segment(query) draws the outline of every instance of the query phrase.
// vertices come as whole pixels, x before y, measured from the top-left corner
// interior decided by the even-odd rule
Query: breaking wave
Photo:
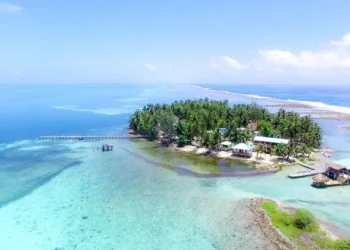
[[[198,88],[207,91],[219,93],[229,95],[246,97],[252,99],[261,100],[261,99],[274,101],[283,102],[287,104],[289,103],[300,104],[307,106],[311,108],[316,109],[322,111],[328,111],[346,114],[350,114],[350,108],[348,107],[333,105],[328,104],[320,102],[310,101],[305,101],[290,99],[284,100],[286,99],[280,99],[271,97],[263,96],[252,94],[244,94],[233,92],[217,90],[212,89],[195,85],[189,85],[195,88]]]

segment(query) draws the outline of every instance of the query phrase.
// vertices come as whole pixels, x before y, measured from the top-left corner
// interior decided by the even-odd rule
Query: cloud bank
[[[330,40],[322,50],[306,50],[294,51],[277,48],[261,48],[256,51],[256,56],[245,61],[238,59],[238,55],[234,55],[214,56],[213,58],[202,61],[188,60],[177,65],[173,64],[171,68],[166,68],[159,65],[157,69],[151,64],[145,63],[144,66],[151,71],[153,71],[155,81],[162,82],[203,83],[238,83],[248,82],[257,83],[261,82],[272,83],[283,83],[310,84],[314,83],[341,84],[345,83],[350,84],[350,33],[348,33],[338,40]]]

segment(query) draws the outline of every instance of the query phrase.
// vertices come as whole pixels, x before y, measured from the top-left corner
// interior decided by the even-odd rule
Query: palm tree
[[[243,133],[243,137],[244,141],[242,142],[246,142],[245,143],[252,140],[253,136],[251,132],[247,131],[246,131],[244,132]]]
[[[245,142],[245,138],[243,133],[240,131],[236,130],[232,135],[232,141],[235,143],[240,143]]]
[[[208,148],[209,147],[211,143],[209,142],[211,142],[210,139],[211,139],[210,137],[210,133],[206,132],[205,132],[203,136],[202,145],[206,148]]]
[[[158,131],[162,128],[165,131],[168,137],[184,135],[189,139],[196,137],[200,140],[204,140],[205,131],[212,130],[215,132],[210,136],[213,139],[212,144],[219,143],[221,138],[216,128],[226,127],[229,131],[228,137],[235,143],[246,142],[251,140],[252,134],[239,131],[236,129],[242,126],[246,127],[249,120],[256,120],[260,121],[264,120],[268,127],[268,136],[273,133],[279,136],[290,140],[290,144],[286,150],[286,155],[290,156],[294,154],[296,147],[303,148],[303,152],[309,152],[303,144],[310,148],[315,148],[320,146],[322,139],[322,131],[318,125],[309,117],[300,117],[296,112],[287,112],[283,109],[279,110],[277,114],[271,114],[264,108],[254,103],[249,105],[245,104],[234,105],[230,107],[227,101],[212,101],[207,98],[203,99],[195,100],[176,101],[171,104],[149,104],[144,106],[142,110],[137,110],[130,116],[129,125],[135,132],[157,138]],[[175,130],[173,124],[178,124],[179,128]],[[171,119],[174,123],[170,122]]]
[[[259,144],[257,148],[257,157],[259,157],[260,156],[261,158],[261,155],[263,152],[265,156],[266,152],[266,148],[265,145],[261,144]]]
[[[221,135],[219,131],[219,129],[217,129],[213,132],[212,137],[212,143],[215,148],[217,147],[217,146],[221,141]]]
[[[286,148],[284,144],[279,144],[275,146],[272,151],[274,155],[275,155],[279,157],[285,157],[286,153]]]

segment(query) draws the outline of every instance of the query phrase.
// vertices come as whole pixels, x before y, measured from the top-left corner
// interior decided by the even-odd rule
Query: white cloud
[[[339,70],[350,68],[350,46],[346,48],[346,45],[350,45],[350,33],[348,33],[339,41],[330,41],[330,45],[327,49],[320,51],[307,51],[293,52],[286,50],[273,49],[271,50],[259,50],[258,53],[262,56],[254,62],[260,66],[264,64],[266,72],[266,66],[275,66],[282,67],[282,70],[287,71],[291,69],[291,67],[299,70],[299,72],[305,72],[307,73],[311,70],[315,70],[319,69],[326,70]],[[316,78],[318,73],[316,73],[315,76]]]
[[[349,83],[350,71],[350,46],[339,46],[348,44],[350,36],[346,35],[337,42],[329,41],[328,46],[321,49],[293,51],[286,49],[267,48],[258,50],[255,56],[243,63],[238,57],[224,56],[219,56],[202,61],[185,60],[182,62],[172,62],[172,68],[164,67],[165,62],[156,66],[145,62],[143,66],[152,71],[157,70],[157,74],[153,74],[146,77],[152,77],[158,81],[169,82],[183,82],[187,83],[216,82],[228,83],[243,82],[256,82],[305,84],[335,83],[344,84]]]
[[[337,50],[322,51],[318,52],[308,51],[302,51],[298,53],[293,53],[289,51],[281,50],[258,50],[259,53],[265,61],[274,63],[283,66],[291,66],[299,68],[323,68],[346,67],[350,67],[350,54],[343,50],[335,49]]]
[[[348,34],[344,35],[340,41],[332,41],[329,43],[335,46],[345,46],[350,45],[350,33],[346,33]]]
[[[0,3],[0,13],[3,13],[14,14],[18,13],[22,11],[22,7],[17,5],[12,4]]]
[[[148,70],[155,71],[156,69],[157,68],[153,65],[149,63],[144,63],[144,65]]]
[[[244,65],[239,62],[235,59],[232,58],[228,56],[222,56],[221,55],[220,60],[226,67],[234,69],[244,69],[248,67]]]

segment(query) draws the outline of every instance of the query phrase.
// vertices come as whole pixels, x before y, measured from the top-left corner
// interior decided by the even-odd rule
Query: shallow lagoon
[[[343,216],[350,213],[349,193],[346,188],[335,188],[322,190],[311,188],[309,178],[294,180],[286,178],[287,173],[298,170],[298,168],[285,169],[277,174],[239,178],[199,178],[195,176],[183,175],[166,167],[159,167],[161,162],[168,166],[185,165],[189,169],[198,170],[198,162],[181,155],[176,159],[157,152],[151,153],[140,148],[140,143],[124,141],[116,143],[114,152],[91,151],[103,142],[41,142],[41,149],[36,141],[36,151],[33,161],[41,162],[48,154],[48,149],[54,150],[56,157],[50,166],[41,164],[32,168],[36,171],[30,174],[15,170],[12,177],[22,182],[12,185],[12,190],[7,189],[7,195],[17,192],[17,187],[40,177],[43,183],[38,184],[21,197],[3,206],[0,210],[0,224],[2,249],[189,249],[223,249],[230,245],[234,248],[240,246],[259,247],[259,239],[253,240],[251,234],[244,223],[244,211],[238,211],[241,199],[256,197],[270,197],[289,205],[308,208],[322,219],[333,221],[349,235],[350,216]],[[30,147],[31,141],[7,150],[7,155],[23,148]],[[232,163],[226,167],[225,171],[234,171],[237,167],[241,172],[244,167],[238,162],[236,166]],[[229,237],[222,238],[228,231],[235,234],[234,240]],[[64,158],[67,163],[64,172],[60,167]],[[206,168],[207,172],[219,170],[214,166]],[[135,157],[134,152],[148,158],[147,162],[141,157]],[[57,148],[65,148],[59,154]],[[69,166],[69,162],[76,162],[74,166]],[[51,169],[48,175],[47,168]],[[39,152],[45,150],[45,154]]]

